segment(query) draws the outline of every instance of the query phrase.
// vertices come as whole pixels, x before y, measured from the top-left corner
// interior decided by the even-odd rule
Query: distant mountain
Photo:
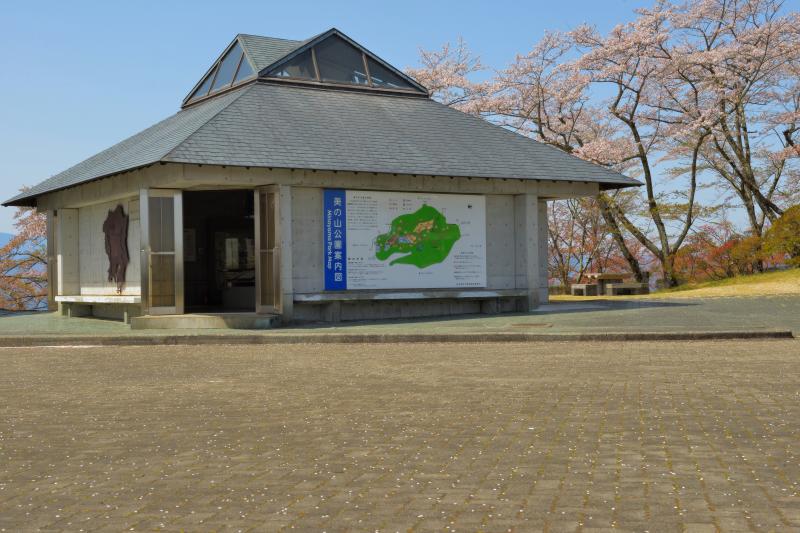
[[[13,238],[13,234],[6,233],[0,232],[0,247],[4,246],[7,243]]]

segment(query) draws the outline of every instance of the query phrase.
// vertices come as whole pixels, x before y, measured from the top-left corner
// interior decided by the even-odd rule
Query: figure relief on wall
[[[108,211],[108,215],[103,225],[103,231],[105,235],[105,248],[109,260],[108,277],[108,282],[112,281],[116,283],[116,290],[117,294],[121,294],[124,288],[126,269],[129,262],[129,257],[127,243],[129,217],[125,213],[122,205],[117,205],[116,209]]]

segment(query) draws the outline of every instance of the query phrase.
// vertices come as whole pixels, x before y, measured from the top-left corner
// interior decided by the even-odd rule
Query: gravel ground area
[[[66,530],[273,531],[287,529],[318,531],[554,531],[797,531],[800,527],[800,340],[647,343],[590,343],[232,346],[124,348],[0,349],[0,531]]]

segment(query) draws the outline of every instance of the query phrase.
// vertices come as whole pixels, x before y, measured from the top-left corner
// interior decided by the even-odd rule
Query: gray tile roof
[[[238,39],[246,54],[253,64],[254,70],[258,72],[265,68],[303,44],[306,41],[300,41],[244,34],[239,34]]]
[[[250,84],[232,92],[188,108],[128,139],[41,183],[6,203],[23,204],[43,193],[72,186],[123,171],[160,161],[219,165],[376,172],[384,173],[597,182],[611,188],[638,185],[637,181],[438,103],[425,97],[399,96],[356,91],[299,87],[272,82]]]

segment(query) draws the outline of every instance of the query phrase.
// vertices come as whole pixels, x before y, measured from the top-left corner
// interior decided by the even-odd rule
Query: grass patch
[[[768,284],[796,283],[800,289],[800,269],[790,269],[788,270],[776,271],[746,275],[698,283],[681,285],[677,287],[658,291],[658,294],[691,291],[710,288]]]
[[[577,301],[609,299],[676,298],[697,298],[753,296],[794,295],[800,296],[800,268],[741,276],[693,284],[687,284],[674,288],[660,290],[649,295],[623,296],[599,296],[585,297],[565,295],[551,296],[551,301]]]

